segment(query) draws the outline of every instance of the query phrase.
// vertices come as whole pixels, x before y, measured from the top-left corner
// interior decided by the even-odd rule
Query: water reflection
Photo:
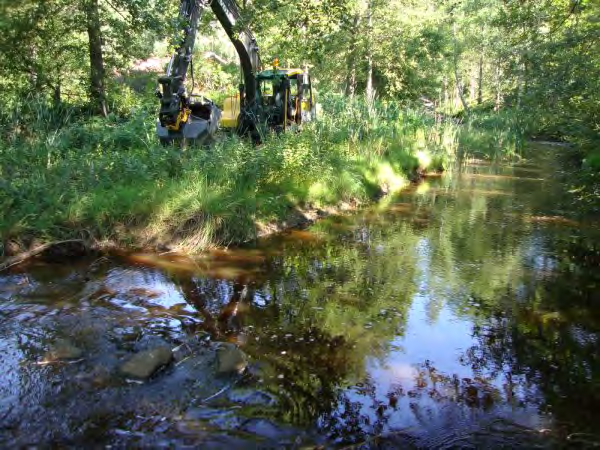
[[[119,259],[85,262],[72,266],[42,266],[0,279],[3,360],[0,364],[3,426],[0,443],[15,445],[90,441],[128,445],[191,445],[245,447],[257,439],[260,445],[390,446],[465,447],[564,445],[575,432],[584,443],[600,442],[593,436],[600,408],[597,297],[600,257],[597,226],[582,227],[552,200],[561,187],[555,181],[537,179],[533,169],[474,166],[469,173],[431,179],[397,198],[352,217],[330,218],[305,231],[292,232],[262,242],[254,249],[209,253],[194,259],[177,255],[128,255]],[[156,342],[191,350],[144,385],[129,384],[114,375],[123,358]],[[214,377],[208,357],[208,341],[236,343],[250,358],[247,373],[231,378]],[[58,338],[68,338],[84,351],[83,361],[77,364],[37,365]]]

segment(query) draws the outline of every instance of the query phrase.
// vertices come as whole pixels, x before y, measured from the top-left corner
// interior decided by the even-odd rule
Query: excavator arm
[[[256,76],[261,67],[261,62],[257,42],[254,36],[248,28],[242,25],[241,15],[236,0],[213,0],[211,6],[214,13],[237,51],[243,76],[243,82],[240,86],[240,97],[241,101],[240,116],[240,127],[242,132],[255,130],[257,119],[257,85]]]
[[[256,134],[257,127],[256,76],[261,64],[256,40],[250,31],[241,25],[241,15],[236,0],[180,0],[179,19],[183,26],[183,38],[172,56],[165,75],[158,79],[160,88],[156,95],[160,98],[160,107],[157,131],[161,140],[168,142],[181,137],[195,139],[206,133],[212,134],[216,129],[221,113],[211,101],[192,102],[185,85],[187,74],[192,62],[193,51],[200,20],[204,10],[210,7],[232,42],[239,56],[244,82],[240,86],[241,105],[239,127],[243,134]]]
[[[196,38],[199,22],[203,11],[206,6],[202,0],[182,0],[179,11],[179,19],[183,25],[183,39],[171,58],[165,76],[158,78],[161,89],[157,94],[161,100],[161,105],[159,113],[159,121],[162,126],[172,131],[178,131],[187,120],[191,112],[189,107],[190,100],[185,84],[188,71],[192,61],[193,50]]]

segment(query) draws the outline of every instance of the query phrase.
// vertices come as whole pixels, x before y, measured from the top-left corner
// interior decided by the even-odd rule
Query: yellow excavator
[[[180,0],[179,19],[183,26],[183,38],[171,58],[165,75],[158,78],[159,88],[156,93],[160,100],[160,109],[156,129],[160,141],[165,144],[183,141],[198,143],[206,142],[221,128],[234,130],[242,136],[250,136],[254,142],[260,142],[266,130],[284,131],[291,127],[297,128],[303,123],[314,120],[316,112],[313,89],[308,69],[281,69],[276,59],[271,69],[263,70],[256,39],[248,28],[239,26],[241,17],[239,7],[235,0]],[[192,65],[193,50],[202,14],[207,8],[211,9],[232,42],[238,54],[243,78],[238,94],[227,98],[222,111],[211,100],[188,92],[186,86],[187,74]]]

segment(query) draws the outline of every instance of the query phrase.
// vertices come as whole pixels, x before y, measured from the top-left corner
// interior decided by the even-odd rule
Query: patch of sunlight
[[[313,200],[322,200],[326,198],[328,194],[328,188],[326,184],[322,182],[317,182],[312,184],[309,188],[308,193],[308,197]]]
[[[173,273],[201,275],[213,279],[236,280],[243,277],[252,278],[256,273],[256,269],[239,267],[233,263],[196,259],[176,254],[172,254],[165,256],[143,253],[135,253],[127,256],[127,260],[137,265],[142,265],[148,267],[153,267]]]
[[[431,186],[429,182],[427,181],[423,181],[423,182],[419,184],[415,192],[419,195],[424,195],[428,193],[431,189]]]
[[[535,181],[544,181],[544,178],[537,178],[523,177],[507,175],[484,174],[478,173],[474,173],[468,174],[469,173],[461,175],[466,178],[496,179],[501,180],[512,180]]]
[[[397,192],[409,184],[409,182],[403,174],[396,172],[392,165],[386,162],[377,164],[373,171],[367,174],[367,178],[373,183],[387,190],[387,192],[392,193]]]
[[[426,134],[425,130],[422,128],[420,128],[416,131],[415,136],[415,143],[417,148],[426,148],[427,145]]]
[[[148,267],[154,267],[168,271],[179,272],[204,273],[204,270],[192,259],[182,260],[178,258],[174,260],[176,255],[171,255],[171,259],[154,254],[140,253],[133,253],[125,257],[128,261],[137,265],[142,265]]]
[[[431,154],[428,151],[420,150],[416,152],[416,156],[419,162],[419,167],[426,169],[431,166],[432,158]]]
[[[541,322],[545,324],[551,322],[558,322],[563,321],[563,319],[560,313],[561,312],[549,312],[551,313],[546,313],[541,315]]]
[[[563,225],[567,226],[578,227],[581,225],[579,222],[560,216],[531,216],[523,218],[525,221],[530,223],[547,224],[552,224]]]
[[[449,155],[454,155],[457,153],[458,145],[458,128],[450,126],[444,129],[441,139],[441,145]]]
[[[291,230],[283,237],[287,240],[307,242],[316,242],[324,240],[321,236],[316,233],[310,231],[304,230]]]
[[[179,213],[201,208],[207,199],[207,188],[205,180],[199,179],[191,182],[187,181],[182,183],[173,193],[155,214],[155,220],[159,222],[170,219]]]
[[[391,212],[402,214],[411,214],[413,211],[415,206],[411,203],[394,203],[387,209]]]
[[[389,206],[393,204],[395,200],[394,196],[383,196],[379,201],[372,209],[376,211],[378,213],[391,210]]]

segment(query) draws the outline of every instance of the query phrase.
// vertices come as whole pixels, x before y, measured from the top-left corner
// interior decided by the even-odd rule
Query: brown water
[[[461,172],[430,179],[394,199],[350,217],[328,219],[307,230],[288,233],[243,250],[214,253],[193,259],[174,255],[133,255],[51,265],[40,261],[0,277],[0,441],[3,447],[32,445],[201,446],[205,448],[383,448],[412,447],[432,448],[589,446],[600,443],[600,358],[599,229],[596,222],[576,217],[564,200],[551,155],[534,164],[509,167],[473,165]],[[175,361],[142,384],[119,374],[119,368],[134,353],[163,344],[176,349]],[[216,373],[216,342],[235,342],[249,358],[245,372]],[[48,352],[63,342],[78,349],[69,359]]]

